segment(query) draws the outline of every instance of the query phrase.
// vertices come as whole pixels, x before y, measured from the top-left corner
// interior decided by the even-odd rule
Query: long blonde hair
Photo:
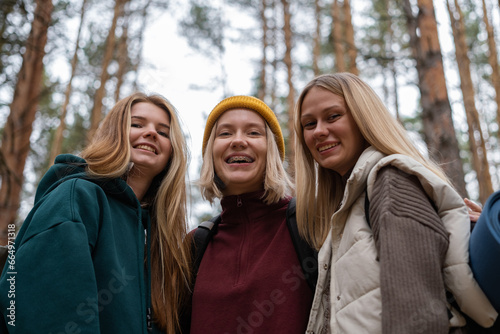
[[[387,155],[394,154],[403,154],[416,160],[447,182],[450,183],[447,177],[438,165],[420,153],[408,136],[406,131],[402,126],[389,112],[374,90],[357,76],[350,73],[324,74],[315,78],[306,85],[299,97],[294,110],[295,146],[295,172],[297,195],[297,219],[299,231],[306,240],[317,249],[321,247],[330,229],[330,219],[342,200],[344,189],[340,175],[332,170],[319,166],[308,149],[304,140],[303,131],[300,120],[304,98],[313,87],[324,89],[343,98],[364,139],[379,151]]]
[[[263,197],[266,204],[276,203],[282,198],[290,194],[293,190],[293,184],[283,166],[275,137],[267,123],[265,122],[267,147],[266,160],[266,167],[263,187],[265,192]],[[198,183],[203,198],[211,203],[217,198],[221,199],[223,197],[221,189],[221,184],[216,181],[213,156],[212,155],[216,129],[218,121],[216,122],[211,131],[206,147]]]
[[[170,139],[172,146],[172,154],[165,170],[155,177],[143,201],[152,208],[151,255],[151,296],[155,322],[160,328],[168,333],[175,333],[180,329],[179,315],[189,294],[188,290],[191,280],[190,264],[191,260],[191,247],[186,237],[187,233],[186,202],[186,184],[185,180],[189,155],[186,143],[179,122],[175,108],[164,97],[157,95],[146,95],[142,93],[136,93],[119,101],[110,111],[102,122],[91,143],[82,151],[81,156],[87,161],[87,170],[90,175],[110,178],[125,177],[129,167],[131,151],[129,135],[131,124],[131,110],[134,105],[141,102],[150,103],[163,109],[170,116]]]

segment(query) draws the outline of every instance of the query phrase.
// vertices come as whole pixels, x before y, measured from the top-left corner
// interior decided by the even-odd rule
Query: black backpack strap
[[[194,277],[196,277],[203,255],[206,249],[214,234],[216,234],[218,225],[221,220],[221,216],[219,215],[207,221],[202,222],[194,232],[193,239],[193,273]]]
[[[318,261],[317,257],[318,255],[317,251],[310,247],[310,246],[299,234],[296,219],[296,199],[292,198],[288,206],[286,213],[286,220],[293,244],[299,259],[300,264],[307,282],[311,289],[314,291],[317,283],[318,273]]]

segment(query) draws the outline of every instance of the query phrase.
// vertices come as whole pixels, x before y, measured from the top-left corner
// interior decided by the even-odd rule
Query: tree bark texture
[[[333,46],[335,58],[335,70],[338,72],[346,72],[346,66],[344,56],[345,55],[344,42],[342,27],[342,22],[338,0],[333,0],[331,6],[332,28]]]
[[[355,42],[354,33],[354,29],[352,23],[350,0],[344,0],[343,8],[344,10],[345,32],[346,43],[347,47],[347,51],[349,62],[349,66],[348,71],[358,76],[359,72],[357,66],[357,50]]]
[[[267,58],[268,38],[268,26],[266,14],[267,6],[267,0],[261,0],[261,5],[259,13],[261,22],[262,34],[262,57],[261,59],[258,92],[258,98],[265,101],[266,91],[267,91],[266,82],[267,84],[266,77]]]
[[[316,27],[313,38],[313,47],[312,68],[315,77],[320,74],[319,64],[319,60],[321,51],[321,9],[320,5],[319,0],[314,0],[315,14],[315,21]]]
[[[80,20],[80,24],[78,29],[75,48],[72,60],[71,61],[71,72],[69,81],[66,87],[65,94],[65,99],[63,105],[61,109],[60,122],[57,128],[52,142],[49,160],[49,166],[53,164],[56,156],[60,154],[62,149],[63,134],[66,127],[66,123],[65,121],[72,91],[72,82],[75,75],[78,62],[78,52],[80,48],[80,44],[81,32],[83,27],[84,17],[86,9],[87,0],[83,0],[82,4]]]
[[[485,25],[487,33],[488,39],[488,47],[489,51],[488,56],[488,61],[491,67],[492,71],[491,78],[492,82],[495,92],[495,99],[497,106],[497,115],[496,117],[497,123],[500,127],[500,69],[498,60],[498,56],[494,33],[493,27],[491,25],[488,16],[488,11],[486,5],[485,0],[482,0],[483,12],[483,21]],[[499,3],[500,6],[500,0]]]
[[[2,137],[2,144],[0,148],[0,177],[2,181],[0,189],[0,244],[5,245],[7,241],[7,234],[8,226],[16,223],[17,212],[20,204],[20,198],[24,177],[23,173],[26,161],[30,148],[30,138],[32,131],[32,127],[37,109],[42,86],[44,49],[47,42],[47,32],[50,25],[53,5],[51,0],[37,0],[31,30],[26,45],[26,49],[16,85],[12,102],[10,106],[10,113],[7,119]]]
[[[116,29],[118,19],[122,13],[123,4],[128,0],[116,0],[115,2],[114,13],[112,23],[108,33],[102,65],[100,80],[100,85],[95,94],[93,107],[91,113],[91,123],[87,135],[87,141],[89,142],[92,138],[99,125],[102,118],[102,109],[103,103],[102,101],[105,95],[106,90],[104,89],[109,78],[108,67],[113,57],[113,53],[115,49]]]
[[[458,144],[453,123],[451,106],[448,97],[443,67],[442,55],[438,37],[437,24],[432,0],[418,0],[418,16],[414,16],[411,5],[410,0],[403,0],[403,7],[406,16],[412,52],[416,62],[421,98],[424,139],[427,145],[430,157],[439,163],[452,182],[459,193],[464,197],[468,196],[466,191],[464,173]]]
[[[468,127],[469,143],[470,149],[472,156],[472,164],[477,176],[479,188],[479,199],[483,204],[493,192],[485,143],[480,123],[479,115],[475,103],[475,93],[470,70],[470,60],[468,57],[468,47],[466,41],[465,30],[465,26],[462,13],[457,0],[455,0],[454,9],[450,4],[448,0],[446,2],[450,18],[455,45],[455,51],[460,79],[460,84],[463,96],[464,105]]]
[[[285,43],[285,48],[284,63],[287,69],[287,82],[289,90],[287,98],[288,128],[288,145],[286,150],[287,154],[288,171],[293,178],[294,144],[294,138],[293,111],[295,100],[295,90],[293,82],[293,77],[292,48],[293,47],[292,42],[293,34],[291,26],[291,20],[290,5],[288,0],[281,0],[283,11],[284,24],[283,28]]]

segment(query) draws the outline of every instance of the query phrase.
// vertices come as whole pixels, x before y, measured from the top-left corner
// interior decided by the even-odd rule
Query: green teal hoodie
[[[122,179],[98,179],[90,177],[84,172],[85,160],[72,155],[60,155],[41,181],[37,190],[34,207],[21,227],[14,244],[9,247],[9,257],[0,278],[0,305],[3,315],[0,320],[0,332],[19,333],[147,333],[150,325],[150,302],[149,245],[145,231],[149,225],[149,214],[142,209],[132,189]]]

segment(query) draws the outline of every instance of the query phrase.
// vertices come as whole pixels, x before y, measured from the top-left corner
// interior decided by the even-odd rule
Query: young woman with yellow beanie
[[[207,120],[203,143],[203,163],[201,171],[200,184],[203,197],[212,203],[216,197],[221,200],[222,211],[218,225],[204,253],[197,271],[192,300],[191,333],[304,333],[311,305],[313,291],[306,281],[287,223],[286,215],[290,200],[292,185],[283,166],[285,151],[284,141],[278,121],[274,113],[262,100],[249,96],[234,96],[223,100],[213,109]]]

